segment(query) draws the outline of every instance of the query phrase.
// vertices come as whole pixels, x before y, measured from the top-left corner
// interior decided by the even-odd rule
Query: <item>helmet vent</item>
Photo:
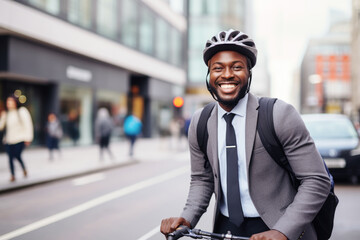
[[[225,32],[221,32],[219,35],[219,38],[222,40],[220,41],[225,41],[226,33]]]
[[[228,38],[229,41],[231,41],[238,36],[240,32],[238,31],[233,31],[235,32],[231,32]],[[238,39],[235,39],[235,41],[238,41]],[[240,36],[241,38],[241,35]]]
[[[240,34],[234,41],[241,41],[245,39],[248,39],[248,36],[244,34]]]
[[[255,45],[253,41],[244,41],[243,44],[244,44],[251,47],[255,47]]]

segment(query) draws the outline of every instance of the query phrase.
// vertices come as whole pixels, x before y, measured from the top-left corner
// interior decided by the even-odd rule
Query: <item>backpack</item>
[[[279,164],[282,168],[286,169],[289,174],[293,186],[296,190],[300,184],[298,179],[296,179],[295,175],[287,159],[281,144],[275,132],[273,121],[273,106],[277,99],[275,98],[266,98],[262,97],[259,102],[260,106],[258,115],[257,130],[265,149],[277,164]],[[332,232],[336,207],[339,201],[334,192],[334,183],[333,179],[324,161],[324,165],[331,181],[331,189],[327,198],[322,207],[312,222],[316,231],[318,240],[326,240],[330,238]],[[213,102],[205,106],[200,116],[197,128],[197,136],[198,144],[205,157],[204,167],[207,168],[209,163],[206,151],[208,138],[207,126],[207,122],[212,110],[216,103]]]

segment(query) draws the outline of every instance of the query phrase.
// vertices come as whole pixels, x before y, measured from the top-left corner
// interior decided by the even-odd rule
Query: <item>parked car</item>
[[[316,146],[327,165],[334,178],[341,177],[341,178],[346,177],[353,183],[357,183],[360,176],[360,158],[359,135],[352,122],[346,115],[338,114],[304,114],[302,117],[309,131],[311,136],[314,140]]]

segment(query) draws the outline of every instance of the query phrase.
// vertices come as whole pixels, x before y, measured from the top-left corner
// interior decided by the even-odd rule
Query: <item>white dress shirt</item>
[[[248,99],[248,94],[246,94],[231,111],[235,116],[232,122],[235,130],[237,147],[238,163],[238,171],[241,203],[244,215],[244,217],[259,217],[259,214],[256,209],[253,203],[249,193],[249,189],[247,171],[246,163],[245,142],[245,130],[246,114],[246,110]],[[227,112],[218,105],[218,153],[220,172],[220,178],[223,195],[222,200],[220,204],[220,210],[223,215],[229,217],[227,202],[227,175],[226,152],[226,122],[223,116]]]

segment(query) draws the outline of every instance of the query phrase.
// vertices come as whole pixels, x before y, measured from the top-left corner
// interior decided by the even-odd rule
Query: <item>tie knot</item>
[[[224,118],[227,124],[231,124],[233,119],[235,115],[234,113],[227,113],[229,114],[224,114]]]

